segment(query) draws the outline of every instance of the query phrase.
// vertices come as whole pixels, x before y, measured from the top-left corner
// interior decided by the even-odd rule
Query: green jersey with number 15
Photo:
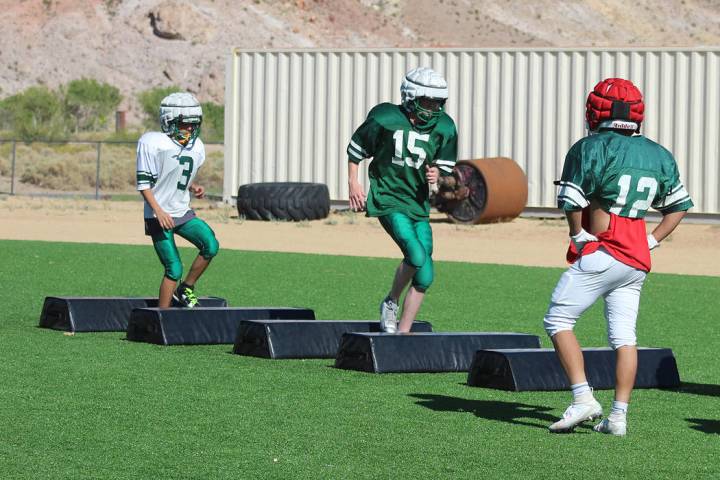
[[[197,138],[191,148],[184,148],[169,138],[166,134],[159,132],[150,132],[143,135],[138,142],[137,149],[137,191],[151,189],[155,198],[162,209],[174,218],[181,217],[190,210],[190,194],[188,189],[195,177],[198,170],[205,160],[205,151],[203,142]],[[144,214],[145,218],[155,218],[152,208],[145,201]]]
[[[598,134],[585,137],[572,146],[566,157],[558,194],[558,207],[567,210],[579,210],[589,205],[590,200],[596,201],[603,210],[621,217],[643,219],[649,208],[653,207],[664,214],[689,209],[693,203],[679,176],[677,165],[671,153],[658,144],[640,135],[627,136],[611,131],[602,131]]]
[[[429,216],[428,186],[426,178],[426,166],[435,166],[439,168],[441,175],[449,175],[457,160],[457,131],[454,123],[450,116],[443,112],[434,126],[428,130],[413,126],[401,106],[389,103],[382,103],[373,108],[369,113],[364,123],[355,131],[347,148],[348,157],[351,162],[358,163],[365,159],[373,157],[369,167],[370,189],[367,200],[367,215],[377,217],[400,211],[415,220],[422,220]]]

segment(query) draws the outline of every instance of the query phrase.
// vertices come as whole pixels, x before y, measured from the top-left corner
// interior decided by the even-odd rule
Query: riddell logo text
[[[637,126],[635,123],[629,122],[614,121],[611,125],[610,127],[612,128],[625,129],[632,129],[634,130]]]

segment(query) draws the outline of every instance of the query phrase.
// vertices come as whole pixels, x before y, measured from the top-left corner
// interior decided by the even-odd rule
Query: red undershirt
[[[602,247],[617,260],[632,267],[648,272],[651,268],[651,260],[647,237],[645,220],[641,218],[637,219],[617,216],[611,212],[608,230],[595,235],[599,241],[587,243],[582,250],[580,255],[571,241],[566,257],[569,263],[573,263],[582,255],[588,255],[595,252]],[[590,231],[590,221],[589,210],[585,208],[582,215],[582,225],[585,230]]]

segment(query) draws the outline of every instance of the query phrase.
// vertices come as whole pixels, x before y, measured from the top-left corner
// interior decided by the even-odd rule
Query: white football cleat
[[[610,434],[617,436],[625,436],[627,432],[627,424],[626,417],[610,415],[592,428],[597,432]]]
[[[603,412],[600,403],[596,401],[592,394],[588,394],[583,398],[579,399],[570,405],[563,414],[563,418],[549,426],[549,430],[554,433],[567,432],[571,431],[578,425],[586,421],[602,417]]]
[[[390,297],[386,297],[380,305],[380,325],[383,332],[390,333],[396,333],[398,325],[397,317],[399,308],[399,305],[393,301]]]

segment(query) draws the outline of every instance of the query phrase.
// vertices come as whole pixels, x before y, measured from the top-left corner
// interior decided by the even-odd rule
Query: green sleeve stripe
[[[687,200],[665,208],[658,209],[663,215],[676,212],[683,211],[687,211],[695,205],[689,197]]]
[[[668,196],[669,195],[676,193],[679,190],[685,187],[684,186],[681,182],[677,184],[668,192]]]
[[[157,180],[157,177],[153,177],[152,175],[148,175],[139,173],[137,175],[137,181],[140,182],[153,182]]]
[[[653,205],[656,208],[660,210],[674,205],[678,203],[683,202],[689,199],[689,195],[687,191],[681,183],[679,187],[674,189],[660,201]]]
[[[671,209],[676,212],[675,207],[684,205],[688,202],[692,207],[693,203],[689,195],[688,195],[683,198],[668,205],[657,207],[657,211],[666,212]]]

